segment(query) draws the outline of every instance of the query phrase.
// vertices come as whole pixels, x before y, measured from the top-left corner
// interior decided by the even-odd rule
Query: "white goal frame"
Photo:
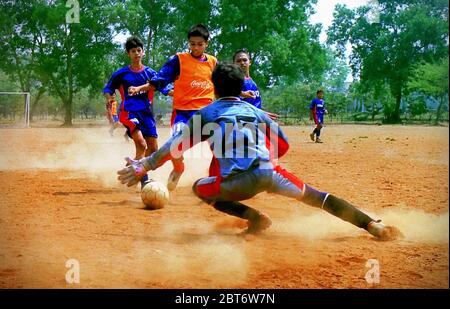
[[[30,127],[30,92],[1,92],[0,90],[0,95],[25,95],[25,108],[24,123],[25,127]]]

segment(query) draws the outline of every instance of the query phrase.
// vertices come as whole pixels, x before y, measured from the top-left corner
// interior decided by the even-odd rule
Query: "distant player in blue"
[[[247,220],[248,226],[247,233],[258,233],[271,225],[271,219],[265,214],[239,202],[248,199],[263,191],[296,199],[304,203],[324,210],[367,231],[374,236],[385,240],[394,238],[400,235],[399,230],[374,220],[347,202],[329,193],[318,191],[284,169],[276,161],[287,152],[289,145],[284,134],[275,122],[270,119],[264,112],[249,104],[242,101],[238,97],[242,89],[244,77],[241,69],[234,64],[220,63],[215,68],[212,75],[217,100],[210,105],[196,112],[183,129],[173,136],[157,151],[150,156],[138,161],[127,158],[129,166],[117,172],[120,182],[132,187],[148,170],[154,170],[201,141],[207,141],[214,155],[210,166],[209,177],[198,179],[193,186],[194,193],[201,199],[221,212]],[[195,131],[199,124],[202,130]]]
[[[152,69],[142,64],[142,57],[144,56],[143,43],[139,38],[132,36],[127,39],[125,45],[126,51],[131,61],[131,64],[114,72],[103,90],[103,92],[107,100],[107,109],[111,110],[114,104],[118,104],[115,98],[115,91],[119,90],[122,102],[120,106],[119,121],[126,127],[128,136],[132,138],[135,144],[135,159],[140,159],[151,154],[158,149],[157,140],[157,132],[155,119],[151,111],[151,105],[154,93],[153,90],[145,91],[141,91],[135,94],[130,94],[129,89],[135,86],[139,86],[148,82],[157,73]],[[141,181],[142,185],[148,180],[147,175]]]
[[[322,143],[321,139],[320,138],[320,132],[323,126],[324,120],[324,114],[328,113],[327,112],[325,108],[325,106],[323,98],[323,91],[319,89],[316,93],[317,96],[312,101],[309,106],[310,114],[310,120],[314,120],[316,127],[310,135],[311,140],[316,142],[317,143]]]
[[[245,76],[244,83],[240,96],[241,99],[251,104],[260,109],[262,109],[262,101],[259,90],[256,84],[250,76],[250,70],[251,62],[249,54],[245,49],[240,49],[235,52],[233,56],[233,62],[241,67],[244,72]]]
[[[258,87],[250,76],[250,67],[252,63],[248,51],[244,49],[240,49],[235,52],[233,56],[233,62],[239,66],[243,71],[245,75],[244,84],[240,96],[241,100],[249,103],[260,109],[263,109],[262,105],[262,101]],[[267,115],[272,119],[277,119],[278,115],[266,111]]]

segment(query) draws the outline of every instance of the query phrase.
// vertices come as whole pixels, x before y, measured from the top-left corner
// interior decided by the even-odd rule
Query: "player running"
[[[121,96],[122,102],[120,106],[120,113],[119,120],[127,128],[127,135],[131,137],[135,145],[135,159],[140,159],[153,153],[158,148],[156,123],[150,108],[154,93],[153,90],[143,90],[138,92],[130,93],[129,89],[134,86],[138,86],[147,83],[150,79],[156,75],[156,71],[142,64],[142,57],[144,56],[143,43],[139,38],[132,36],[127,39],[125,45],[126,51],[130,60],[131,64],[113,73],[103,92],[107,100],[107,110],[112,110],[114,104],[118,104],[115,98],[115,91],[119,90]],[[141,181],[141,188],[149,178],[145,175]]]
[[[322,143],[320,136],[324,121],[324,114],[328,113],[327,112],[325,108],[325,106],[323,98],[323,91],[319,89],[316,93],[317,96],[312,101],[309,106],[310,114],[310,120],[314,120],[316,126],[312,133],[310,135],[311,140],[316,142],[317,143]]]

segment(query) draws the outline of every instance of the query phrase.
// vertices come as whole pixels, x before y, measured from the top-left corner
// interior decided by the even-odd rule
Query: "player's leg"
[[[153,137],[145,137],[146,142],[147,146],[147,148],[145,152],[145,156],[149,156],[150,155],[154,152],[158,150],[158,147],[157,138]]]
[[[141,130],[141,124],[144,124],[139,112],[132,112],[122,111],[119,116],[121,122],[127,129],[127,135],[133,140],[135,147],[135,155],[134,159],[138,160],[143,158],[145,156],[145,152],[147,148],[147,144],[145,139]],[[141,188],[147,179],[148,181],[148,176],[144,176],[141,180]]]
[[[268,173],[265,178],[264,175],[256,175],[251,172],[244,172],[223,181],[217,176],[202,178],[196,181],[193,186],[193,190],[196,195],[204,201],[212,205],[217,210],[225,213],[248,221],[248,228],[245,233],[257,233],[267,228],[271,225],[271,220],[267,215],[253,208],[238,202],[250,198],[260,192],[264,191],[271,180]]]
[[[318,122],[316,128],[316,138],[315,142],[318,143],[322,143],[322,142],[320,138],[321,132],[321,130],[323,126],[323,119],[322,117],[318,117]]]
[[[158,150],[158,145],[157,140],[158,136],[157,133],[156,122],[153,115],[150,111],[142,111],[139,113],[140,121],[140,129],[144,137],[147,146],[144,155],[145,157],[149,156],[153,153]],[[141,180],[141,188],[149,181],[148,175],[145,175]]]
[[[185,169],[183,156],[179,156],[181,157],[172,159],[173,169],[169,175],[167,185],[168,191],[173,191],[176,187]],[[176,134],[180,131],[182,131],[185,125],[194,111],[183,111],[173,110],[171,120],[171,127],[172,135]]]
[[[339,218],[367,231],[371,234],[381,239],[391,239],[402,235],[395,227],[385,226],[379,220],[375,220],[348,202],[331,194],[320,191],[304,183],[294,175],[278,166],[274,169],[272,187],[267,191],[294,198],[308,205],[322,209]]]
[[[311,140],[314,141],[315,141],[315,137],[318,131],[318,126],[317,128],[318,122],[317,114],[314,111],[313,116],[314,122],[316,126],[313,131],[310,135]]]

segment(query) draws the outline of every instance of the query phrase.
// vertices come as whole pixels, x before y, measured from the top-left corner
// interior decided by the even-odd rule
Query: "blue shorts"
[[[119,116],[117,115],[112,115],[113,122],[115,123],[119,122]]]
[[[197,111],[198,110],[178,110],[174,109],[172,113],[171,122],[172,135],[173,135],[182,130],[183,128],[189,120]]]
[[[127,129],[127,133],[130,137],[136,130],[140,130],[144,137],[151,137],[158,138],[156,126],[156,122],[153,115],[150,110],[132,111],[128,111],[122,110],[120,114],[120,121]]]
[[[314,121],[316,125],[318,124],[322,124],[324,123],[323,118],[324,120],[324,115],[322,114],[315,114],[314,117]]]

